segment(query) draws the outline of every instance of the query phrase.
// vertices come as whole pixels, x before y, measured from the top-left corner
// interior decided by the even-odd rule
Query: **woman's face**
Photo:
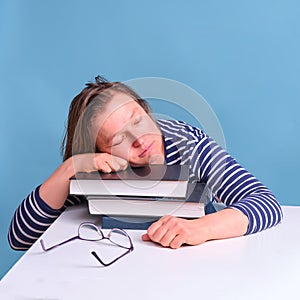
[[[160,164],[164,163],[164,148],[162,136],[160,131],[156,124],[152,119],[138,103],[132,99],[129,95],[121,93],[116,93],[106,106],[105,111],[98,116],[96,123],[96,125],[99,130],[97,135],[96,144],[99,150],[125,159],[134,165],[155,164]]]

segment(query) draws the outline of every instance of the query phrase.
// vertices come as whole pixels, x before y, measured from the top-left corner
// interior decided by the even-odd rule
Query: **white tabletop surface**
[[[142,231],[128,231],[134,242],[134,251],[108,267],[102,267],[90,253],[93,249],[102,257],[108,259],[108,255],[116,255],[112,246],[105,242],[91,242],[76,240],[46,253],[42,251],[39,242],[35,243],[2,279],[0,283],[0,299],[52,299],[155,299],[239,299],[300,299],[299,281],[300,277],[300,207],[284,207],[284,221],[279,225],[263,232],[238,238],[208,242],[198,246],[187,246],[174,250],[141,240]],[[92,221],[99,224],[99,217],[89,215],[87,208],[83,205],[71,208],[64,212],[48,230],[44,233],[43,238],[47,245],[55,244],[76,234],[78,224],[84,221]]]

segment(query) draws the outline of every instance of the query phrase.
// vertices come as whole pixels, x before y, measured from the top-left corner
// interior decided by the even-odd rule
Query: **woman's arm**
[[[270,190],[266,187],[257,179],[240,165],[214,141],[205,135],[196,146],[195,154],[191,159],[191,164],[196,175],[210,187],[212,191],[227,207],[238,211],[244,214],[248,218],[249,222],[247,229],[246,234],[254,233],[271,227],[279,223],[282,219],[282,210],[276,198]]]
[[[248,224],[248,218],[241,212],[231,209],[225,209],[215,213],[210,214],[198,219],[188,220],[171,216],[165,216],[150,226],[146,234],[141,237],[145,241],[151,240],[165,247],[170,247],[174,249],[179,248],[182,244],[194,245],[198,245],[210,240],[230,238],[244,235],[246,232]]]
[[[27,250],[56,219],[61,213],[65,207],[78,204],[83,201],[84,197],[69,196],[65,202],[63,207],[59,209],[52,209],[40,196],[40,186],[39,186],[31,192],[21,203],[15,212],[9,228],[8,237],[9,243],[12,248],[16,250]]]
[[[105,153],[97,153],[95,154],[81,154],[73,156],[68,159],[56,169],[54,173],[41,185],[40,192],[41,197],[51,208],[56,209],[60,209],[63,205],[69,193],[69,189],[70,183],[68,179],[78,172],[90,172],[100,170],[107,173],[127,168],[128,162],[121,158]]]
[[[197,128],[193,128],[181,122],[172,125],[176,128],[176,137],[182,136],[182,146],[189,144],[189,151],[185,150],[183,155],[173,149],[172,155],[177,158],[181,156],[181,163],[189,162],[191,167],[192,178],[205,182],[211,189],[214,195],[224,203],[227,207],[226,209],[203,217],[197,220],[192,221],[168,216],[163,218],[149,227],[147,234],[143,236],[144,241],[150,239],[156,242],[161,243],[165,246],[180,246],[182,243],[195,244],[199,244],[207,240],[234,237],[256,232],[273,226],[279,223],[282,219],[282,213],[280,205],[273,194],[261,183],[252,175],[242,167],[214,141]],[[179,149],[181,144],[177,143]],[[172,164],[170,157],[168,161]]]
[[[77,197],[73,195],[69,195],[69,178],[77,172],[82,171],[88,172],[100,169],[105,172],[115,171],[127,167],[127,161],[104,153],[102,154],[82,154],[71,157],[59,166],[49,178],[40,186],[34,190],[24,199],[15,212],[9,228],[8,237],[11,248],[18,250],[27,250],[57,218],[67,206],[74,205],[82,202],[85,197]]]

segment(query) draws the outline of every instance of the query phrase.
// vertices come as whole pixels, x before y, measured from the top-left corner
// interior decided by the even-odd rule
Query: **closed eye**
[[[124,140],[125,138],[125,134],[123,134],[115,136],[112,142],[112,146],[116,146],[121,144]]]
[[[135,125],[139,124],[142,120],[142,115],[136,115],[133,120],[133,125]]]

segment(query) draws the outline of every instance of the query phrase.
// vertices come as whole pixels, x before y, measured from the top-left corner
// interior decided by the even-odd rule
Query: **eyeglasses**
[[[44,252],[49,251],[57,247],[77,239],[88,241],[98,241],[106,239],[110,241],[111,243],[120,247],[127,250],[127,251],[122,254],[108,263],[106,263],[99,257],[95,251],[90,252],[104,267],[109,266],[132,251],[134,249],[132,241],[129,235],[123,230],[118,228],[114,228],[109,232],[107,236],[105,236],[101,229],[94,224],[88,222],[84,222],[79,225],[78,230],[78,234],[60,243],[47,248],[45,246],[43,238],[39,241]]]

